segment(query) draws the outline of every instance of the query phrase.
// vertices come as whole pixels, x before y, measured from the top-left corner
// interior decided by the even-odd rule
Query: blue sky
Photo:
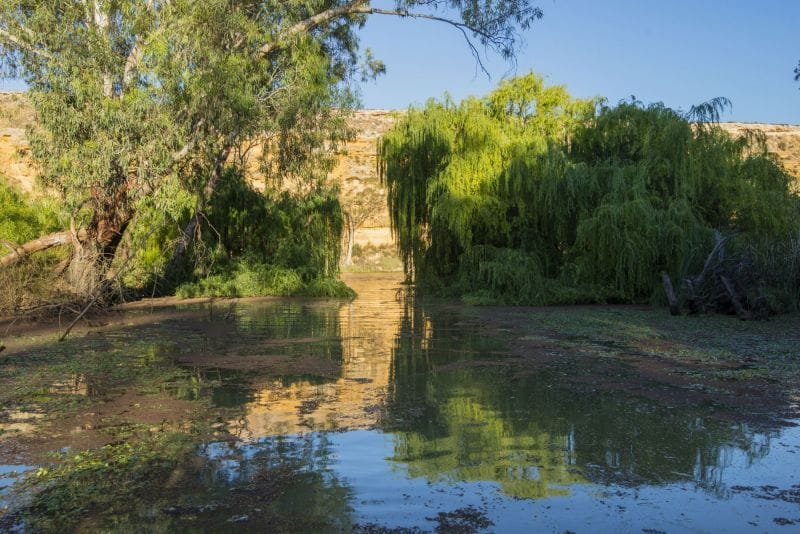
[[[793,71],[800,59],[800,0],[606,0],[539,0],[545,16],[525,35],[526,43],[519,55],[516,70],[520,75],[534,69],[552,83],[565,84],[575,97],[603,96],[613,103],[632,95],[645,102],[661,101],[669,106],[683,109],[720,95],[732,100],[733,108],[722,120],[800,124],[800,83],[794,81]],[[476,71],[474,61],[457,30],[432,22],[399,20],[388,17],[372,17],[362,32],[362,45],[370,48],[387,64],[387,75],[362,86],[363,107],[401,109],[447,91],[456,98],[488,92],[511,68],[497,56],[488,55],[491,79]]]
[[[565,84],[575,97],[603,96],[613,103],[632,95],[645,102],[661,101],[669,106],[683,109],[721,95],[731,99],[734,108],[722,120],[800,124],[800,83],[793,81],[793,70],[800,58],[800,0],[539,0],[545,16],[525,35],[526,44],[518,56],[516,72],[522,74],[534,69],[552,83]],[[486,62],[492,77],[480,73],[459,32],[440,23],[377,16],[370,19],[362,32],[362,46],[369,47],[387,64],[387,74],[362,86],[363,107],[401,109],[448,92],[457,99],[472,94],[486,94],[512,67],[490,53]],[[18,81],[0,80],[0,91],[25,89]]]

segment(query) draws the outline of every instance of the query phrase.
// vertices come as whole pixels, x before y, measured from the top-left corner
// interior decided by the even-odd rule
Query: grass
[[[292,296],[326,297],[339,298],[355,298],[355,292],[341,281],[330,278],[316,278],[306,283],[296,270],[241,261],[236,263],[233,268],[223,273],[210,275],[195,282],[182,283],[174,293],[180,298],[211,297]]]

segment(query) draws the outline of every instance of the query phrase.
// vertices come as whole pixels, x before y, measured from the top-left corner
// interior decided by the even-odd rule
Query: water
[[[198,467],[192,483],[114,517],[117,525],[142,525],[169,530],[227,530],[232,524],[256,530],[359,530],[370,533],[393,528],[450,531],[532,532],[594,531],[657,532],[766,531],[800,529],[800,426],[765,422],[710,403],[699,405],[673,402],[597,384],[630,380],[631,369],[611,362],[600,376],[590,364],[530,365],[519,359],[512,336],[487,335],[485,312],[441,303],[414,303],[396,275],[352,275],[348,280],[361,295],[353,303],[281,300],[248,301],[206,308],[184,307],[180,314],[159,321],[75,339],[67,350],[102,351],[134,355],[141,367],[176,366],[184,371],[158,386],[173,399],[192,402],[203,400],[225,413],[226,439],[196,445]],[[89,394],[107,389],[99,380],[81,376],[62,381],[57,387]]]

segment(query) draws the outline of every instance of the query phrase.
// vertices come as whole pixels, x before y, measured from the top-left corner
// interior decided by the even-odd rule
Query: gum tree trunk
[[[351,217],[347,217],[347,234],[346,257],[345,255],[344,265],[348,266],[352,265],[352,257],[353,253],[354,239],[356,229],[355,220]]]
[[[129,204],[125,188],[121,188],[109,201],[104,203],[103,209],[96,211],[85,232],[87,239],[74,243],[74,254],[64,273],[65,278],[76,295],[82,298],[90,298],[108,278],[115,257],[124,234],[133,218],[133,211]]]

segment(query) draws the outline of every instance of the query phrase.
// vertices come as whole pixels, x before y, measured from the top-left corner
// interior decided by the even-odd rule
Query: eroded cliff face
[[[744,134],[748,130],[764,133],[769,151],[775,154],[790,174],[797,178],[795,182],[795,189],[800,192],[800,126],[794,125],[743,123],[730,122],[721,124],[722,128],[736,136]]]
[[[337,164],[330,177],[341,185],[344,196],[358,201],[360,191],[369,188],[383,192],[377,170],[377,145],[380,137],[392,127],[402,115],[402,112],[383,110],[363,110],[356,112],[352,120],[352,126],[356,132],[356,139],[346,144],[337,159]],[[359,245],[372,244],[378,246],[394,244],[391,233],[388,208],[384,202],[382,208],[373,212],[355,232],[355,243]]]
[[[352,125],[356,133],[355,139],[341,148],[331,179],[341,184],[343,202],[367,197],[361,194],[365,189],[381,189],[377,169],[377,143],[381,136],[395,124],[404,112],[384,110],[362,110],[356,112],[352,119]],[[36,169],[30,157],[30,149],[25,136],[26,128],[34,123],[35,116],[24,93],[0,93],[0,178],[10,182],[25,191],[36,193]],[[800,192],[800,126],[746,123],[723,123],[722,127],[738,136],[748,129],[764,133],[770,151],[774,152],[790,173],[797,177],[796,187]],[[356,245],[393,246],[388,210],[385,205],[374,211],[356,231],[355,236]],[[257,148],[252,154],[257,155]]]
[[[26,128],[34,123],[35,116],[28,100],[23,93],[0,93],[0,179],[4,179],[25,192],[32,193],[36,192],[36,169],[30,156],[30,148],[26,138]]]

